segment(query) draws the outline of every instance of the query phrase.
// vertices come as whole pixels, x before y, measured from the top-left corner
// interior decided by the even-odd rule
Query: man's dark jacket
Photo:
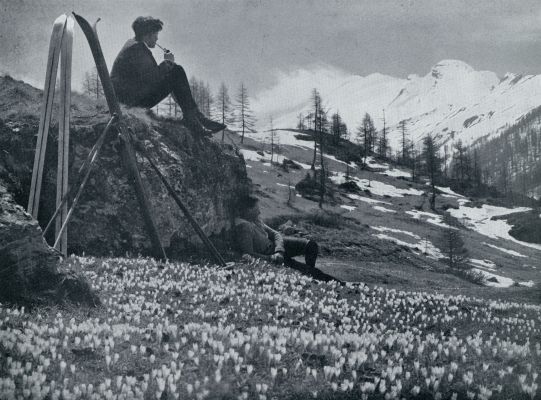
[[[158,65],[149,49],[144,42],[137,41],[134,39],[130,39],[126,43],[114,61],[111,73],[111,79],[118,98],[121,102],[132,105],[137,105],[141,99],[150,93],[165,77],[167,73],[165,62]]]

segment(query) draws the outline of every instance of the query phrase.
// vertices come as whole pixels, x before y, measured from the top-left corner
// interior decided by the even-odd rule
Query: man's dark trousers
[[[317,255],[317,244],[306,239],[293,237],[284,237],[285,261],[286,265],[314,278],[321,281],[327,281],[336,280],[335,278],[321,271],[314,266],[310,266],[304,263],[300,263],[294,260],[293,257],[300,256],[305,256],[306,258],[309,243],[313,243],[316,249],[316,257]]]
[[[166,73],[154,87],[143,94],[142,98],[139,99],[135,105],[147,108],[153,107],[164,99],[170,94],[172,94],[184,113],[187,111],[192,110],[196,108],[196,104],[193,98],[190,86],[184,69],[179,65],[175,64],[170,72]]]

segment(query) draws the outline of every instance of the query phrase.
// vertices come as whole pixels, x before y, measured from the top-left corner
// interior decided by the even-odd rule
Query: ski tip
[[[58,16],[54,23],[56,25],[62,25],[66,23],[67,18],[66,14],[60,14],[62,15]]]

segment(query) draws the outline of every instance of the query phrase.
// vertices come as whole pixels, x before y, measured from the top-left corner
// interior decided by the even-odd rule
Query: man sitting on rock
[[[158,39],[158,35],[163,26],[163,21],[150,17],[138,17],[131,26],[135,33],[135,37],[127,41],[114,62],[111,73],[111,79],[119,101],[127,105],[149,108],[154,106],[171,94],[182,109],[185,125],[197,134],[208,135],[227,128],[222,124],[208,119],[200,112],[193,98],[187,77],[184,68],[174,62],[174,55],[168,51],[164,55],[164,61],[158,65],[154,58],[150,49],[155,47]]]
[[[287,265],[296,269],[319,280],[327,281],[336,279],[316,268],[315,265],[318,254],[318,246],[316,242],[302,238],[290,237],[284,237],[277,231],[266,225],[260,218],[260,211],[257,203],[259,199],[252,197],[248,197],[238,208],[239,216],[235,220],[235,224],[233,232],[234,236],[234,243],[237,249],[242,253],[244,257],[250,256],[269,260],[280,265],[285,261]],[[303,255],[305,260],[305,265],[296,262],[291,258]]]

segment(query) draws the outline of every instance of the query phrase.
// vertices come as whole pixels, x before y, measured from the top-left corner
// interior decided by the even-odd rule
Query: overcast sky
[[[76,11],[92,22],[101,16],[98,30],[109,68],[125,40],[133,36],[130,24],[138,15],[150,15],[162,19],[164,26],[158,43],[172,50],[178,61],[189,73],[207,81],[215,88],[223,81],[234,88],[243,80],[252,94],[272,84],[276,70],[288,71],[321,63],[329,64],[355,74],[365,75],[375,72],[404,77],[412,73],[424,75],[440,60],[452,58],[467,62],[476,69],[490,70],[502,75],[506,72],[541,74],[541,1],[537,0],[410,0],[406,1],[366,0],[206,0],[0,0],[0,73],[7,73],[35,84],[43,84],[49,37],[53,20],[62,13]],[[77,89],[84,73],[92,67],[92,59],[82,32],[77,27],[74,48],[74,84]]]

